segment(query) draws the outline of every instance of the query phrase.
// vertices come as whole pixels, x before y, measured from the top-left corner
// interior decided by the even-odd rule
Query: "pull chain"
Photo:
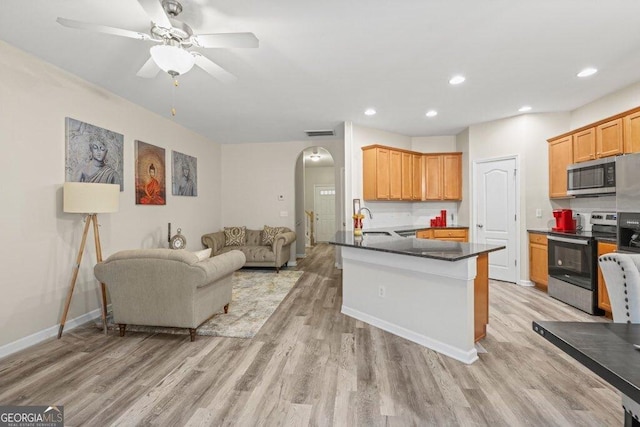
[[[173,80],[172,97],[172,105],[171,112],[172,116],[176,116],[175,99],[176,89],[179,85],[179,83],[176,75]]]

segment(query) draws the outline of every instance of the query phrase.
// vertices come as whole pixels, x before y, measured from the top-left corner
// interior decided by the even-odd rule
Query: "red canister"
[[[445,210],[441,210],[441,217],[440,215],[441,221],[441,226],[446,227],[447,223],[447,211]]]

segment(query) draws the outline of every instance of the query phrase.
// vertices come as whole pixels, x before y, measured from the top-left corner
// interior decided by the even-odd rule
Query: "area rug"
[[[302,275],[303,271],[283,270],[276,274],[273,270],[259,270],[247,271],[241,270],[235,272],[233,278],[232,300],[227,315],[221,311],[197,329],[197,335],[248,338],[255,336],[260,329],[281,303]],[[188,329],[182,328],[156,327],[133,325],[127,325],[127,331],[176,334],[189,334]],[[109,329],[117,329],[110,314],[108,321]],[[97,322],[97,327],[102,328],[101,322]]]

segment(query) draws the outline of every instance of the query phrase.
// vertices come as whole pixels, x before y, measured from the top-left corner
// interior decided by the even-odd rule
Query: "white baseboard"
[[[520,286],[531,287],[535,286],[535,284],[529,280],[520,280],[518,283]]]
[[[295,261],[288,261],[287,266],[292,267],[298,266],[297,265],[297,261],[293,260]]]
[[[59,329],[59,324],[56,325],[9,343],[0,347],[0,359],[51,338],[57,336]],[[90,312],[65,322],[64,332],[68,331],[88,322],[101,317],[101,309],[99,308]]]
[[[417,333],[397,325],[343,305],[341,311],[344,314],[401,337],[443,354],[466,364],[470,364],[478,360],[477,351],[475,348],[468,352],[462,351],[447,344],[442,342]]]

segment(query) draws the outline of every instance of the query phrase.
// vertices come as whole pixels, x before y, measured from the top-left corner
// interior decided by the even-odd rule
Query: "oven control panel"
[[[617,212],[593,212],[591,215],[590,222],[591,224],[602,225],[610,225],[617,226]]]

